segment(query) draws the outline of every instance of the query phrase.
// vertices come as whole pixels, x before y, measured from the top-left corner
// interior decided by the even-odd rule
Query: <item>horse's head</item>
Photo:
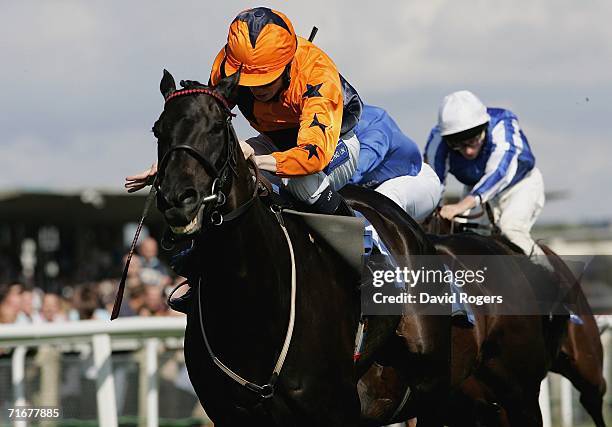
[[[231,114],[226,100],[236,86],[238,79],[238,73],[224,79],[215,87],[208,87],[197,82],[181,82],[183,89],[176,90],[175,81],[171,74],[165,70],[159,88],[165,100],[164,110],[154,125],[153,131],[158,140],[158,173],[157,182],[158,190],[157,201],[158,207],[175,235],[187,235],[196,233],[201,229],[203,220],[209,220],[212,213],[219,206],[225,203],[232,180],[232,174],[236,173],[236,158],[237,142],[231,123]]]

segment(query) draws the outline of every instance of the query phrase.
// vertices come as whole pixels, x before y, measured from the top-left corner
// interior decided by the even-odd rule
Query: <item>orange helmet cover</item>
[[[287,17],[283,13],[267,8],[260,7],[242,11],[230,25],[225,52],[226,56],[225,67],[225,75],[230,75],[241,69],[240,86],[259,86],[268,84],[275,80],[282,74],[285,67],[294,57],[297,47],[297,40],[293,26]]]

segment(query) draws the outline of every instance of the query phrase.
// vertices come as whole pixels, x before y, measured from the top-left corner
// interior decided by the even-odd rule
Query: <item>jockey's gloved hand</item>
[[[241,148],[244,155],[244,158],[247,159],[255,154],[254,150],[247,142],[243,141],[239,141],[240,148]]]

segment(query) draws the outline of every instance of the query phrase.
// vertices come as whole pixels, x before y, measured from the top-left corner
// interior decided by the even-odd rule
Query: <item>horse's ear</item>
[[[231,100],[233,97],[234,90],[237,86],[240,79],[240,71],[239,71],[227,77],[220,80],[219,83],[215,86],[215,90],[225,98]]]
[[[161,93],[165,99],[169,95],[176,90],[176,84],[174,79],[172,75],[168,71],[164,69],[163,72],[163,76],[160,83],[160,89]]]

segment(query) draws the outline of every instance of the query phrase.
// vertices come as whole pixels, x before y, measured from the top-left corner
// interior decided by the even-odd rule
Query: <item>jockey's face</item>
[[[475,159],[479,154],[482,148],[485,136],[485,130],[482,133],[469,139],[460,142],[451,146],[452,149],[460,152],[463,157],[469,160]]]
[[[268,84],[261,86],[257,86],[249,87],[255,99],[261,102],[269,102],[277,97],[283,86],[283,80],[282,76]]]

